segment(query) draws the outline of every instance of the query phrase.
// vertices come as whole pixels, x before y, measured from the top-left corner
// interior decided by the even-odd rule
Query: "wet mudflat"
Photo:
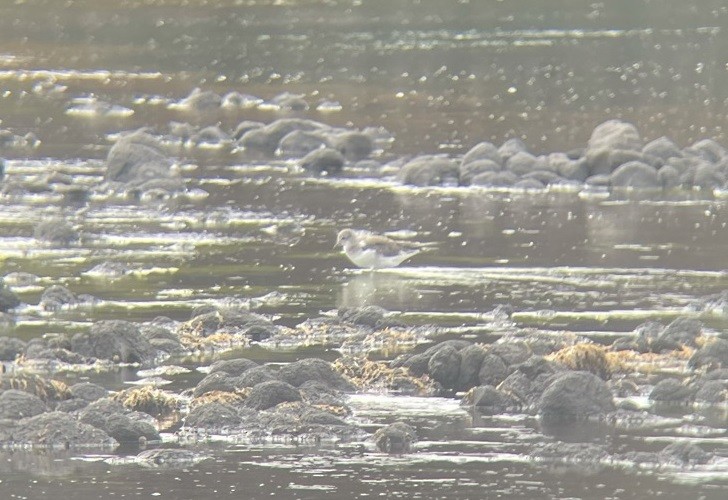
[[[13,389],[29,390],[32,374],[67,385],[91,382],[114,392],[154,386],[174,397],[182,420],[157,425],[162,437],[87,449],[33,449],[32,443],[18,446],[0,431],[0,495],[4,498],[220,498],[340,498],[344,497],[461,498],[724,498],[728,487],[728,449],[724,352],[707,360],[692,355],[724,337],[728,324],[726,259],[728,211],[723,151],[688,147],[705,138],[725,145],[727,12],[720,1],[660,8],[652,2],[453,2],[381,2],[129,2],[29,2],[0,9],[0,157],[5,158],[0,200],[0,263],[5,286],[21,303],[2,314],[2,338],[19,340],[23,348],[3,351],[3,377]],[[203,395],[200,384],[216,361],[247,358],[276,371],[297,360],[316,357],[331,362],[356,355],[384,363],[456,338],[494,352],[494,345],[527,344],[551,362],[562,347],[588,343],[603,347],[614,408],[594,418],[552,422],[534,401],[496,411],[464,394],[474,386],[499,386],[502,396],[519,392],[512,381],[508,391],[481,372],[479,382],[448,385],[431,368],[412,384],[440,382],[439,390],[397,390],[383,384],[362,384],[334,408],[350,427],[342,434],[210,432],[185,420]],[[476,143],[519,139],[534,156],[563,152],[582,159],[594,127],[610,119],[635,124],[641,145],[667,135],[687,158],[697,150],[711,159],[710,175],[658,189],[614,191],[615,175],[577,183],[563,175],[536,188],[441,182],[404,182],[398,172],[415,156],[440,153],[460,162]],[[339,130],[320,130],[335,149],[343,132],[364,131],[373,146],[362,159],[345,156],[342,170],[322,173],[302,167],[301,155],[270,151],[235,131],[244,120],[266,124],[289,118],[312,120]],[[436,245],[394,269],[357,270],[334,245],[337,231],[350,226]],[[124,320],[173,344],[152,360],[122,359],[127,351],[94,360],[72,339],[110,320]],[[398,420],[412,425],[418,437],[404,453],[386,453],[371,438],[376,431]],[[640,326],[651,321],[667,325],[676,320],[699,331],[661,350],[662,331]],[[124,156],[126,163],[112,177],[110,147],[141,126],[149,129]],[[229,310],[255,313],[255,332],[229,334]],[[164,448],[192,452],[178,463],[136,459],[140,452]],[[343,312],[371,306],[386,309],[375,325],[347,320]],[[219,401],[251,401],[253,385],[214,397]],[[78,415],[66,395],[44,406]],[[152,185],[123,177],[131,171],[166,181]],[[143,163],[132,154],[153,139],[156,146]],[[674,442],[695,447],[681,453],[663,451]],[[663,379],[676,379],[678,385],[654,392]],[[68,240],[42,223],[74,232]],[[202,100],[193,88],[220,96]]]

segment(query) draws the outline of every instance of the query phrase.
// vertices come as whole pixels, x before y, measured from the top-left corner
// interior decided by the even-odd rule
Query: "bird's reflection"
[[[404,311],[412,309],[414,304],[419,300],[420,295],[411,278],[398,274],[395,270],[387,271],[362,271],[353,276],[346,282],[341,285],[337,293],[337,307],[360,307],[374,305],[390,310],[397,310]]]

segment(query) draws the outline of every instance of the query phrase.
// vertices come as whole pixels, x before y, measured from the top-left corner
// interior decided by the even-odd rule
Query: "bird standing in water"
[[[363,230],[344,229],[338,233],[335,247],[341,246],[344,252],[351,261],[359,267],[373,269],[396,267],[406,260],[429,248],[429,244],[395,240],[386,236],[373,233]]]

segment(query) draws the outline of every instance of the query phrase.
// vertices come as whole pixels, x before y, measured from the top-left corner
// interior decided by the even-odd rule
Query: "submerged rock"
[[[143,130],[140,130],[120,137],[109,151],[106,161],[106,180],[138,185],[150,180],[173,177],[174,175],[171,169],[173,163],[163,152],[157,140]]]
[[[338,174],[342,170],[345,160],[341,153],[336,150],[329,148],[325,148],[312,151],[302,158],[300,162],[301,167],[308,171],[319,175],[325,173],[329,175]]]
[[[50,219],[39,222],[34,229],[34,238],[47,243],[62,245],[67,245],[77,241],[79,239],[79,235],[72,225],[66,221],[59,219]]]
[[[66,287],[61,285],[52,285],[44,290],[40,299],[39,305],[43,310],[50,311],[57,311],[64,307],[70,306],[76,303],[77,300],[75,295]]]
[[[403,422],[396,422],[377,430],[374,435],[373,438],[378,449],[383,453],[398,454],[409,453],[413,444],[417,438],[415,429],[409,425]]]

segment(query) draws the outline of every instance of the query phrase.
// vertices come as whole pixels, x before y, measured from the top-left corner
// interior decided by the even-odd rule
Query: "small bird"
[[[336,243],[334,247],[341,246],[349,259],[359,267],[373,269],[396,267],[406,260],[427,249],[432,245],[423,243],[394,240],[386,236],[373,233],[363,230],[344,229],[338,233]]]

